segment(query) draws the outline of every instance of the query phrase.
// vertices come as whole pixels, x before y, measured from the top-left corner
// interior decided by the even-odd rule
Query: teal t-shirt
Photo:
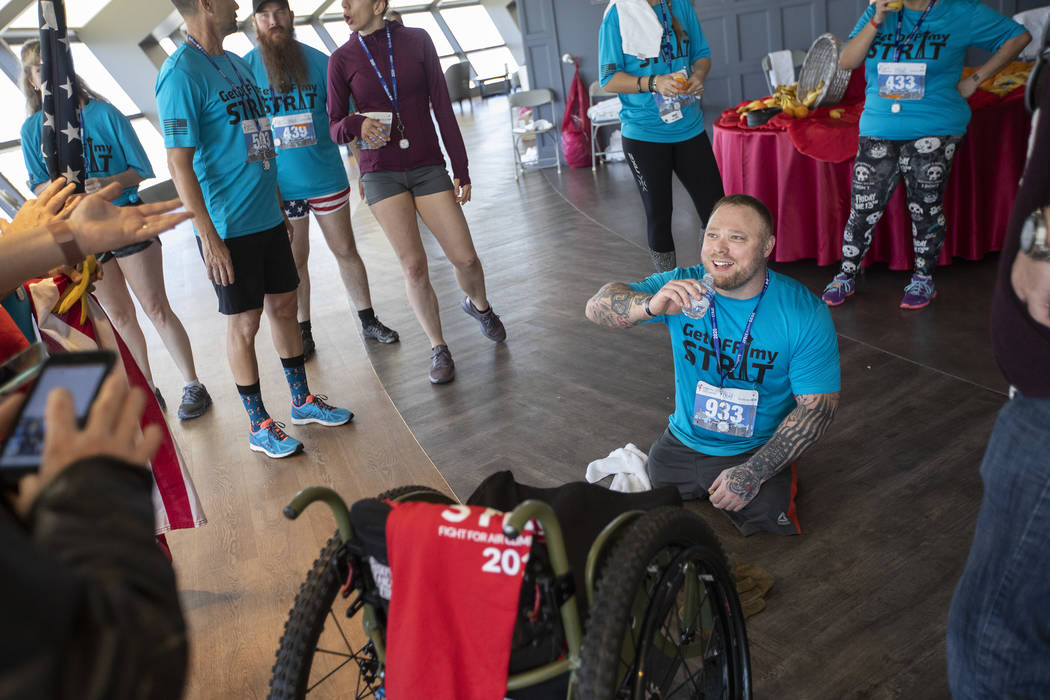
[[[347,188],[349,183],[338,146],[331,139],[328,126],[327,99],[327,74],[328,56],[312,47],[299,43],[308,68],[309,84],[293,87],[291,92],[274,94],[263,58],[257,47],[243,57],[251,67],[257,84],[262,87],[268,112],[272,120],[276,117],[297,115],[296,124],[309,119],[316,144],[289,148],[283,146],[292,140],[284,137],[287,126],[275,125],[273,132],[278,154],[278,179],[282,198],[286,200],[305,199],[334,194]]]
[[[770,282],[757,310],[751,332],[751,339],[738,371],[726,380],[724,386],[758,391],[759,398],[754,432],[751,438],[733,436],[694,426],[693,421],[697,384],[701,380],[718,387],[720,382],[712,334],[711,313],[699,320],[681,314],[656,316],[652,321],[665,323],[671,335],[676,388],[676,408],[670,419],[670,431],[684,444],[703,454],[725,456],[743,453],[766,443],[786,416],[797,406],[795,395],[834,393],[840,391],[840,370],[837,338],[828,308],[821,300],[793,279],[770,270]],[[728,371],[734,364],[748,318],[755,308],[758,297],[742,300],[716,295],[715,301],[723,366]],[[702,265],[655,274],[630,286],[635,291],[653,294],[672,279],[701,279],[705,273]]]
[[[226,239],[262,232],[273,228],[284,220],[277,193],[277,168],[271,160],[268,170],[261,161],[248,162],[248,151],[242,126],[244,120],[266,117],[261,93],[255,83],[250,66],[239,57],[229,52],[211,58],[233,83],[228,82],[205,54],[188,43],[181,45],[162,65],[155,88],[159,115],[162,124],[165,147],[195,147],[193,167],[200,184],[209,215],[219,236]]]
[[[688,75],[697,60],[710,56],[710,50],[690,2],[677,1],[673,3],[673,13],[686,35],[680,42],[676,37],[670,50],[673,57],[670,63],[664,58],[664,51],[659,57],[641,58],[623,53],[618,10],[614,5],[606,14],[599,31],[599,63],[600,83],[604,86],[617,71],[636,76],[662,75],[682,70]],[[695,101],[683,108],[683,118],[669,124],[661,120],[653,92],[620,93],[622,132],[625,137],[637,140],[664,143],[681,142],[695,137],[704,131],[703,113],[699,102]],[[664,23],[659,4],[652,9]]]
[[[86,178],[106,177],[119,174],[133,168],[145,180],[155,176],[147,156],[128,118],[112,105],[101,100],[90,100],[82,110],[84,131],[83,138]],[[37,112],[25,120],[21,129],[21,141],[24,160],[30,177],[30,188],[34,189],[50,180],[41,150],[41,131],[43,120],[42,112]],[[138,186],[133,186],[124,190],[114,202],[117,206],[138,203]]]
[[[923,13],[905,8],[898,12],[890,13],[879,29],[865,60],[866,100],[859,127],[861,136],[895,140],[912,140],[933,135],[960,135],[965,133],[971,114],[968,104],[956,88],[961,76],[967,47],[973,46],[994,52],[1005,42],[1025,31],[1022,25],[1000,14],[977,0],[938,0],[924,20],[912,43],[903,47],[900,63],[926,63],[925,94],[920,100],[900,100],[901,110],[896,114],[890,110],[896,100],[878,96],[878,63],[894,62],[896,29],[900,21],[903,45]],[[855,36],[874,16],[873,4],[862,15],[849,37]]]

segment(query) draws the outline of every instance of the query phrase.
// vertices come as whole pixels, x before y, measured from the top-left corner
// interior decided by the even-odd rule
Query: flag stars
[[[54,115],[52,113],[44,112],[43,124],[43,128],[48,128],[55,129]]]
[[[48,85],[47,81],[41,81],[41,91],[42,97],[46,98],[47,97],[52,95],[51,91],[48,90]]]
[[[79,127],[67,121],[67,127],[61,131],[67,138],[67,143],[71,143],[75,140],[79,140],[81,139]]]
[[[60,86],[66,93],[67,98],[71,98],[73,93],[73,87],[70,79],[67,77],[65,83]]]
[[[81,171],[78,170],[74,171],[67,165],[64,175],[67,181],[79,184],[80,182],[78,175]]]

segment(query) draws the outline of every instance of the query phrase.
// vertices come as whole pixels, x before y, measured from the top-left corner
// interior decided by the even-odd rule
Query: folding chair
[[[512,144],[515,161],[515,179],[517,180],[527,167],[548,167],[556,164],[559,175],[561,171],[561,158],[558,121],[554,111],[554,93],[548,89],[535,89],[520,91],[509,95],[508,100],[511,120]],[[538,158],[535,162],[522,161],[519,146],[522,138],[527,135],[535,135],[537,139],[537,152],[540,144],[539,137],[548,136],[553,139],[555,148],[554,160]],[[544,128],[526,128],[517,124],[516,113],[519,109],[525,107],[532,109],[535,123],[537,112],[537,108],[549,104],[551,108],[551,125]]]

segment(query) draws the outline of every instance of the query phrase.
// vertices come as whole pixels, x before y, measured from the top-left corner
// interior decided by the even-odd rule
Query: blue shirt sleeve
[[[857,23],[847,38],[851,39],[856,36],[870,20],[874,17],[875,9],[875,5],[870,5],[861,16]]]
[[[809,317],[809,323],[801,329],[796,339],[797,349],[792,353],[789,375],[792,393],[797,395],[833,393],[840,391],[841,385],[838,343],[834,325],[827,306],[823,303],[812,305],[812,309],[799,317]]]
[[[606,14],[600,27],[599,36],[599,82],[604,87],[616,72],[625,72],[625,65],[617,9],[614,5]]]
[[[1019,23],[999,13],[980,2],[975,2],[967,16],[970,21],[970,37],[969,44],[994,53],[1008,40],[1025,32],[1025,27]]]
[[[122,150],[129,168],[133,169],[144,179],[150,179],[155,175],[145,151],[129,119],[116,109],[117,108],[107,109],[107,117],[111,122],[113,131],[119,135],[119,146]]]
[[[29,176],[30,189],[34,190],[39,186],[50,181],[41,149],[41,136],[40,129],[43,121],[35,114],[25,121],[21,129],[21,144],[24,160]]]
[[[200,144],[198,117],[203,96],[196,81],[189,78],[179,66],[165,66],[158,77],[156,92],[158,111],[162,126],[165,148],[186,147],[196,147]]]
[[[690,4],[689,6],[691,17],[688,32],[690,39],[690,67],[698,60],[702,58],[709,58],[711,54],[711,50],[694,11]]]

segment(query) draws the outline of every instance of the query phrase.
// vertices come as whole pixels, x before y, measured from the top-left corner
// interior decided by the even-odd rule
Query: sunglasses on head
[[[1044,88],[1041,83],[1047,79],[1047,65],[1050,61],[1050,34],[1048,34],[1047,40],[1038,54],[1026,85],[1025,94],[1025,105],[1030,114],[1039,108],[1041,93]]]

